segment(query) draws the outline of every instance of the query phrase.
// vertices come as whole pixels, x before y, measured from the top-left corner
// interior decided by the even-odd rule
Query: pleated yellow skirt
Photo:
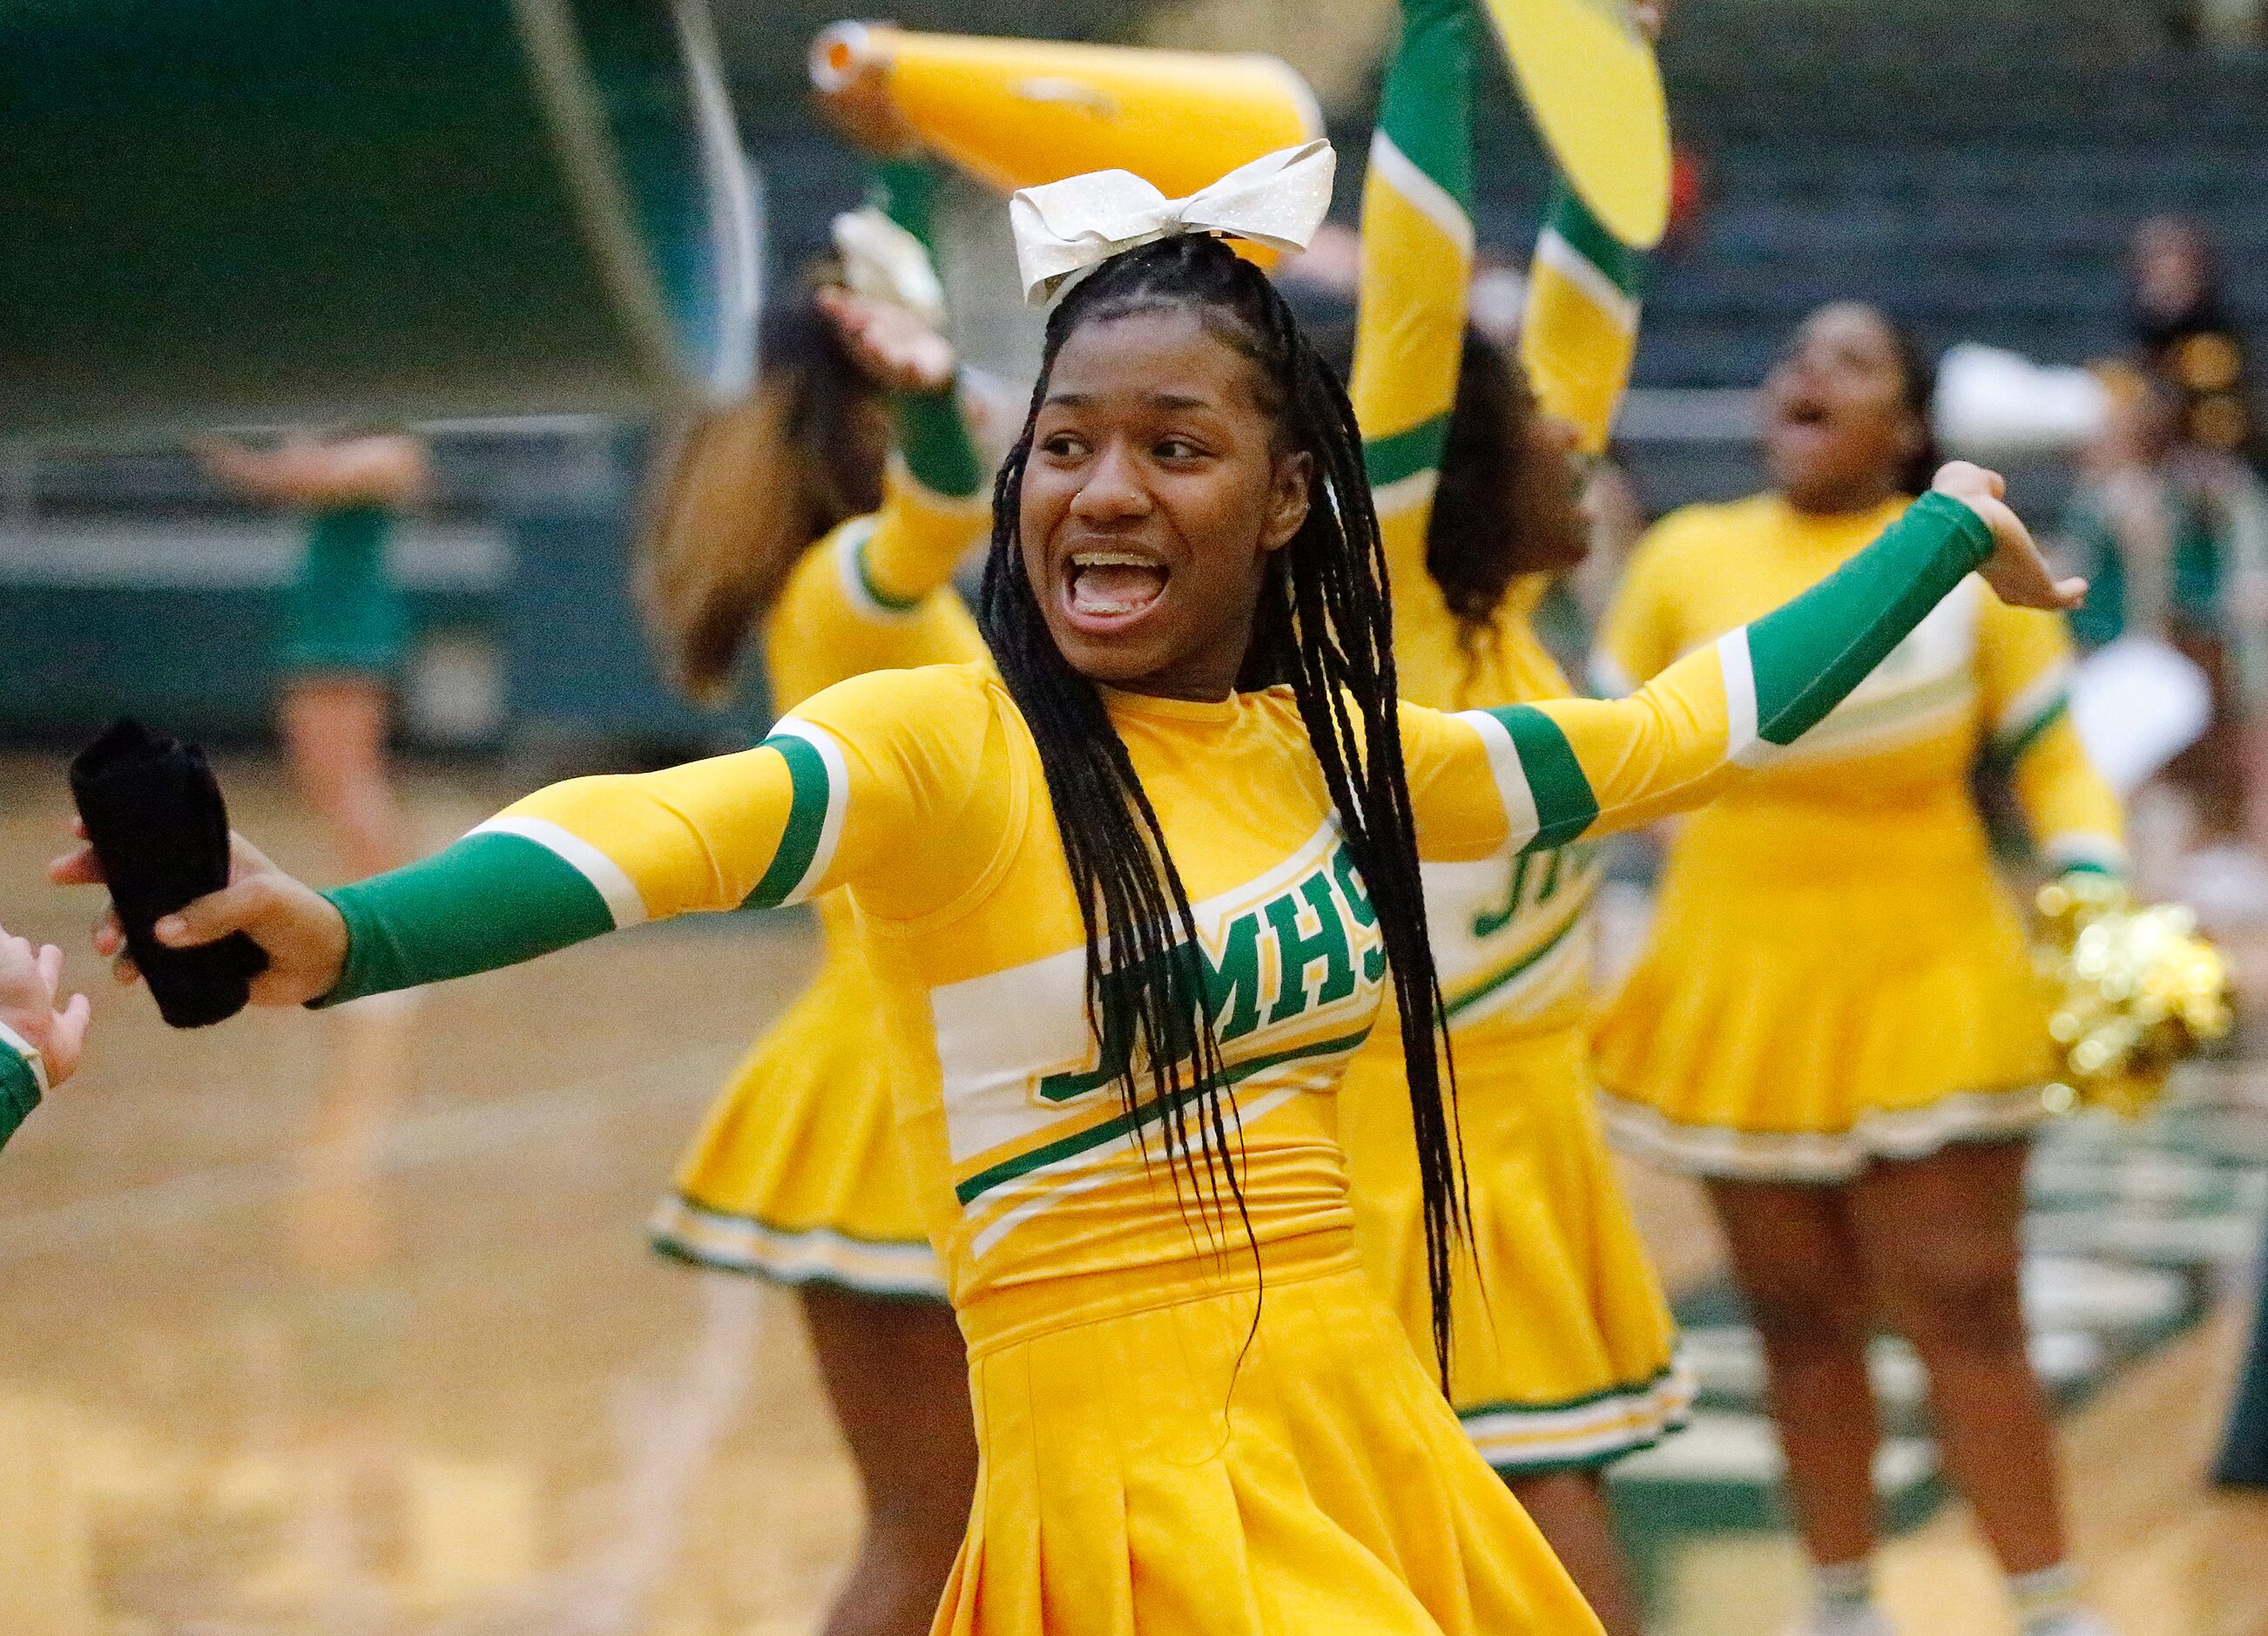
[[[1343,1228],[1270,1249],[1258,1313],[1251,1290],[1220,1289],[1053,1330],[1022,1324],[999,1329],[984,1297],[962,1311],[982,1463],[970,1527],[933,1629],[939,1636],[1578,1636],[1600,1627],[1524,1511],[1472,1449],[1435,1383],[1357,1265],[1350,1235]]]
[[[1614,1174],[1593,1100],[1585,1029],[1569,1026],[1521,1037],[1484,1029],[1456,1047],[1457,1102],[1474,1235],[1472,1263],[1461,1267],[1455,1291],[1452,1400],[1468,1435],[1490,1465],[1511,1477],[1602,1465],[1655,1441],[1683,1422],[1692,1401],[1692,1381],[1675,1361],[1675,1330],[1660,1286]],[[1423,1356],[1432,1345],[1419,1187],[1405,1080],[1396,1041],[1359,1056],[1340,1093],[1340,1135],[1347,1153],[1362,1264]]]
[[[1914,1159],[1955,1143],[2017,1137],[2045,1116],[2038,1087],[2050,1072],[2046,993],[2031,965],[2017,908],[1992,866],[1981,833],[1900,837],[1893,814],[1827,858],[1790,838],[1777,845],[1764,824],[1706,825],[1717,813],[1704,814],[1672,854],[1649,947],[1599,1028],[1594,1061],[1610,1134],[1617,1144],[1691,1175],[1826,1183],[1846,1179],[1874,1159]]]
[[[788,1285],[820,1282],[875,1295],[944,1300],[945,1281],[916,1204],[892,1105],[893,1057],[877,1035],[875,981],[856,940],[830,923],[824,963],[814,982],[753,1050],[722,1092],[681,1167],[675,1192],[659,1205],[649,1225],[653,1243],[662,1251],[701,1264],[753,1273]]]

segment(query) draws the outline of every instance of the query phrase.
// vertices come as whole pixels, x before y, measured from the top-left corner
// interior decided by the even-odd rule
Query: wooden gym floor
[[[0,1632],[25,1636],[776,1636],[811,1631],[856,1529],[857,1500],[787,1301],[750,1280],[693,1274],[645,1251],[639,1224],[715,1087],[806,966],[809,927],[792,916],[653,928],[418,998],[322,1015],[254,1013],[208,1034],[170,1034],[143,997],[111,990],[83,943],[92,896],[49,890],[38,872],[60,839],[64,804],[59,757],[0,758],[0,923],[65,945],[99,1006],[90,1064],[0,1155]],[[2080,1559],[2124,1636],[2257,1636],[2268,1632],[2268,1503],[2209,1494],[2201,1482],[2242,1343],[2242,1311],[2227,1308],[2127,1374],[2069,1422],[2063,1437]],[[1906,1636],[2008,1636],[1994,1581],[1963,1519],[1950,1511],[1888,1552],[1888,1593]],[[1796,1603],[1797,1559],[1784,1540],[1757,1537],[1687,1554],[1676,1574],[1675,1636],[1772,1636]],[[223,766],[239,824],[291,866],[324,875],[320,840],[261,760]],[[1674,1280],[1706,1276],[1714,1255],[1693,1196],[1662,1178],[1632,1173],[1633,1193]],[[438,844],[517,792],[497,775],[418,772],[408,783],[426,844]]]

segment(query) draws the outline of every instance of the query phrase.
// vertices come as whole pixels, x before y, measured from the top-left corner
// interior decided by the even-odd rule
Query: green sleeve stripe
[[[516,964],[612,931],[617,924],[614,908],[587,874],[550,847],[519,830],[482,828],[428,859],[323,894],[343,916],[349,934],[348,957],[340,983],[318,1004],[331,1005],[380,992],[431,984]]]
[[[873,514],[847,522],[838,532],[832,545],[839,579],[848,601],[869,616],[880,620],[902,620],[921,608],[922,599],[899,597],[883,588],[873,579],[867,562],[867,550],[880,521]]]
[[[2071,831],[2050,838],[2040,850],[2052,869],[2058,873],[2087,873],[2123,876],[2128,869],[2128,855],[2123,844],[2111,836],[2084,831]]]
[[[770,907],[799,901],[806,895],[831,863],[839,840],[847,776],[839,747],[825,731],[790,718],[782,720],[761,746],[777,751],[786,763],[792,781],[792,803],[787,822],[771,862],[746,901],[749,906]]]
[[[1837,705],[1962,579],[1991,556],[1993,538],[1981,517],[1957,499],[1933,492],[1919,498],[1876,540],[1830,578],[1746,628],[1745,645],[1752,672],[1757,736],[1780,747],[1792,743]]]
[[[1537,851],[1560,846],[1581,835],[1599,815],[1597,798],[1570,742],[1556,722],[1531,706],[1513,705],[1462,712],[1458,718],[1479,732],[1487,748],[1491,772],[1508,821],[1507,851]]]
[[[1421,473],[1439,468],[1447,437],[1449,418],[1445,413],[1403,431],[1365,441],[1362,452],[1369,483],[1374,492]]]
[[[941,180],[936,168],[918,159],[891,159],[877,164],[869,182],[870,201],[894,222],[934,252],[934,210]]]
[[[1557,181],[1546,217],[1546,233],[1555,234],[1626,300],[1635,303],[1643,291],[1646,256],[1622,243],[1598,220],[1563,177]]]
[[[901,392],[894,395],[898,449],[914,479],[931,492],[957,500],[977,495],[984,482],[984,470],[968,432],[957,387],[937,393]]]
[[[1513,706],[1491,711],[1512,737],[1533,801],[1538,830],[1523,850],[1534,852],[1558,847],[1580,836],[1598,817],[1600,805],[1570,741],[1555,720],[1531,707]]]
[[[2067,694],[2059,696],[2014,733],[2000,739],[1996,745],[1996,754],[2005,763],[2013,763],[2020,759],[2051,728],[2068,714],[2069,702]]]
[[[2058,663],[2017,693],[2000,711],[1992,733],[1992,753],[2005,762],[2013,763],[2068,711],[2071,669],[2069,663]]]
[[[1404,0],[1403,35],[1382,89],[1377,131],[1411,167],[1456,205],[1459,217],[1469,217],[1474,183],[1469,130],[1471,15],[1466,0]],[[1472,242],[1468,220],[1464,242]],[[1380,149],[1373,142],[1373,163]]]

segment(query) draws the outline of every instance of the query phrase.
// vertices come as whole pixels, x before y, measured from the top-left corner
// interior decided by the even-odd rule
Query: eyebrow
[[[1153,407],[1175,411],[1212,409],[1216,407],[1211,400],[1202,396],[1169,393],[1148,394],[1147,402]],[[1045,405],[1079,408],[1090,406],[1096,401],[1095,394],[1085,393],[1052,393],[1044,400]]]

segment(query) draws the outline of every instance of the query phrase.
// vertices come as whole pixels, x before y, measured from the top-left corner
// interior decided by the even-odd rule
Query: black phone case
[[[249,981],[267,966],[264,952],[240,933],[195,949],[172,949],[155,942],[151,929],[158,919],[228,883],[229,828],[223,794],[201,748],[155,734],[130,719],[120,719],[74,760],[69,775],[72,793],[124,929],[128,947],[168,1025],[183,1028],[208,1026],[232,1016],[247,1003]]]

